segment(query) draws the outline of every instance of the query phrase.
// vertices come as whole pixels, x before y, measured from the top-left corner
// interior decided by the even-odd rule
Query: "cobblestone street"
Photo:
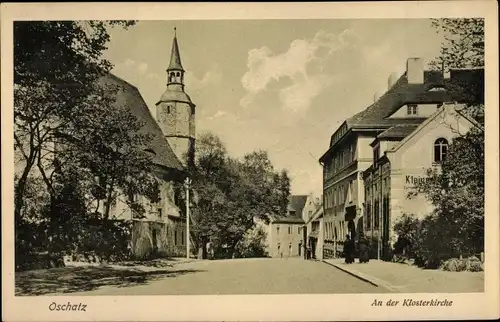
[[[300,294],[365,293],[387,293],[387,289],[373,286],[321,261],[308,261],[298,258],[288,259],[242,259],[211,261],[196,261],[176,264],[172,267],[145,270],[90,267],[92,268],[68,268],[44,271],[53,275],[45,277],[43,272],[27,272],[16,274],[16,295],[70,295],[133,295],[198,295],[221,294]],[[29,289],[22,286],[29,285]]]

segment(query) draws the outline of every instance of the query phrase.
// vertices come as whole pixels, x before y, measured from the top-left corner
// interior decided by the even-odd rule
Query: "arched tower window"
[[[434,162],[442,162],[446,156],[448,148],[448,141],[444,138],[438,138],[434,143]]]

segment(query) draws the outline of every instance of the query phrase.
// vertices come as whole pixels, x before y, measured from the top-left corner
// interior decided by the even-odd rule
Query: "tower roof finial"
[[[183,71],[184,70],[182,66],[180,56],[177,39],[176,36],[176,27],[174,27],[174,37],[172,47],[170,63],[168,69],[169,70],[179,70]]]

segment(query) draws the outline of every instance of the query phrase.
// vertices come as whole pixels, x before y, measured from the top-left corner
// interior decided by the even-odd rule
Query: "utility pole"
[[[185,182],[186,192],[186,256],[188,260],[190,257],[190,185],[191,181],[189,177],[187,177]]]

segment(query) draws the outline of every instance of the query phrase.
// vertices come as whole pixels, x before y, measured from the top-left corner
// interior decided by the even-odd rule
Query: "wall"
[[[139,259],[145,259],[151,257],[178,257],[186,255],[185,236],[185,223],[177,220],[169,220],[166,222],[134,221],[131,237],[131,251],[134,258]]]
[[[408,192],[412,190],[415,180],[425,180],[426,174],[426,170],[432,167],[439,167],[434,162],[434,141],[439,138],[445,138],[450,145],[454,137],[459,133],[465,134],[469,130],[472,125],[468,120],[462,117],[455,112],[452,106],[447,106],[445,111],[440,113],[423,127],[418,129],[411,135],[405,139],[400,148],[393,153],[387,154],[391,161],[391,196],[392,222],[396,220],[403,212],[410,212],[422,217],[428,214],[432,209],[432,205],[421,195],[411,199],[406,198]]]
[[[192,158],[193,148],[194,150],[195,126],[195,121],[194,108],[187,103],[171,101],[173,102],[162,102],[157,105],[157,117],[158,123],[170,146],[177,157],[185,165],[186,155],[189,153]]]
[[[303,224],[297,223],[271,223],[269,230],[270,241],[269,248],[269,255],[272,257],[288,257],[301,256],[303,253],[303,243],[302,234]],[[291,244],[291,252],[289,252],[289,247]],[[291,229],[289,234],[289,228]],[[278,245],[280,246],[278,249]]]
[[[306,200],[305,205],[302,211],[302,215],[301,218],[305,221],[303,222],[307,222],[315,212],[316,210],[317,205],[315,204],[314,199],[312,195],[309,195]]]

